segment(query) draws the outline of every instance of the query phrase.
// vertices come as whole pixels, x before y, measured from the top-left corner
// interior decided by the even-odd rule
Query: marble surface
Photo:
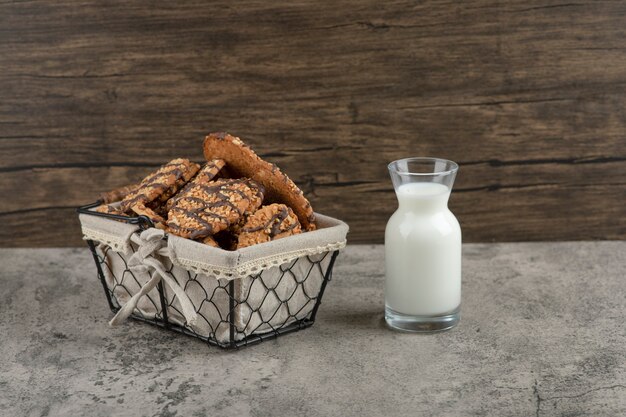
[[[626,414],[626,242],[581,242],[565,243],[465,244],[462,318],[459,327],[441,334],[419,335],[391,332],[383,325],[383,246],[349,246],[339,257],[316,322],[310,329],[237,351],[226,351],[134,321],[112,329],[106,324],[111,315],[87,249],[0,249],[0,414],[10,416],[292,416],[402,416],[504,416],[614,416]]]

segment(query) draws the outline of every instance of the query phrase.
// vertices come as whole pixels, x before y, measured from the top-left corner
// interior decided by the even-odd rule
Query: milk
[[[413,182],[400,185],[396,190],[399,207],[389,220],[386,228],[385,239],[386,287],[385,289],[386,307],[398,313],[415,316],[436,316],[451,312],[460,306],[461,298],[461,230],[458,222],[447,206],[450,190],[446,185],[434,182]]]

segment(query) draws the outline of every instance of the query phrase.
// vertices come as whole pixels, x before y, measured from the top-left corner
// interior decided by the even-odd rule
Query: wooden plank
[[[138,181],[157,167],[140,165],[114,167],[42,168],[19,171],[19,182],[13,176],[3,175],[0,179],[0,195],[12,195],[12,199],[5,199],[0,206],[0,213],[64,206],[78,206],[95,200],[99,193]],[[588,188],[611,185],[626,185],[618,179],[626,177],[626,162],[620,161],[590,159],[571,162],[545,163],[513,162],[492,164],[488,162],[461,165],[453,194],[480,191],[492,191],[536,188],[547,189],[569,187]],[[362,210],[360,199],[384,193],[392,193],[393,189],[385,167],[381,166],[376,175],[360,179],[337,170],[317,171],[313,174],[293,175],[294,180],[311,200],[316,210],[323,212],[323,207],[350,206]],[[352,194],[346,192],[356,185],[358,193]],[[394,206],[393,200],[384,204],[390,209]],[[509,213],[516,218],[520,213]],[[372,206],[368,201],[367,205],[371,210]],[[494,210],[489,206],[484,210]],[[607,177],[607,171],[612,175]]]
[[[77,226],[68,207],[90,201],[98,192],[140,178],[145,171],[178,155],[201,160],[200,140],[207,131],[228,130],[248,140],[260,154],[278,164],[298,182],[311,197],[315,208],[351,222],[353,242],[380,242],[385,221],[395,205],[386,170],[388,161],[411,155],[442,156],[458,161],[462,167],[451,204],[463,223],[466,241],[611,238],[624,240],[626,232],[616,219],[625,217],[623,186],[626,182],[626,55],[624,27],[626,4],[622,2],[511,1],[433,2],[350,0],[329,7],[299,0],[278,6],[267,2],[188,1],[146,5],[119,1],[62,1],[0,2],[0,194],[0,218],[9,226],[0,231],[0,245],[77,245]]]
[[[564,160],[605,157],[626,157],[624,130],[626,119],[615,114],[620,101],[626,94],[626,89],[622,88],[617,95],[608,94],[601,100],[553,102],[470,105],[447,108],[401,110],[378,117],[376,124],[350,124],[338,116],[330,126],[337,126],[335,133],[296,125],[289,132],[274,131],[266,125],[262,132],[250,126],[230,130],[248,141],[259,153],[273,158],[289,171],[308,169],[321,163],[332,167],[335,156],[347,156],[360,163],[343,167],[347,170],[356,168],[363,176],[373,167],[367,164],[383,164],[406,155],[444,155],[461,163],[494,160],[505,162],[511,160]],[[123,119],[109,137],[73,136],[69,133],[48,137],[24,136],[0,138],[0,172],[33,167],[139,164],[157,164],[176,156],[201,158],[200,143],[210,128],[201,131],[190,126],[185,127],[187,133],[175,133],[178,128],[164,127],[146,133],[128,124],[129,120]],[[359,110],[367,120],[376,120],[372,103],[370,107],[360,106]],[[13,155],[29,155],[28,161]],[[400,120],[398,114],[405,114],[406,122]]]
[[[606,172],[614,172],[617,177],[624,176],[624,164],[620,162],[585,162],[573,164],[528,164],[485,167],[480,164],[462,167],[450,205],[462,224],[465,241],[570,240],[583,236],[587,239],[622,239],[626,232],[626,223],[618,221],[624,217],[624,202],[626,198],[626,183],[606,181]],[[72,208],[94,199],[98,192],[126,183],[128,178],[138,179],[147,168],[129,167],[95,168],[41,169],[24,172],[21,183],[0,182],[0,195],[17,195],[20,199],[3,203],[0,219],[10,227],[0,230],[0,242],[8,246],[37,244],[43,242],[56,246],[74,245],[79,242],[80,234]],[[331,173],[324,175],[297,179],[317,210],[346,220],[351,226],[351,242],[382,242],[384,228],[387,219],[396,207],[395,195],[388,179],[384,178],[374,181],[346,181],[341,177]],[[18,193],[21,186],[45,197],[41,201],[33,203],[28,195]],[[90,196],[84,197],[84,189],[94,189]],[[550,180],[539,183],[533,181],[542,177]],[[518,178],[527,178],[522,183],[510,181]],[[25,204],[30,204],[32,208],[23,210]],[[65,215],[71,219],[59,219]]]
[[[85,245],[82,239],[77,215],[73,207],[62,207],[64,208],[38,209],[16,213],[5,214],[0,216],[5,226],[0,234],[0,247],[72,247]]]
[[[618,219],[624,219],[623,201],[626,197],[626,185],[584,186],[530,186],[526,188],[501,189],[492,191],[484,190],[453,194],[450,206],[461,222],[464,242],[484,242],[559,240],[579,240],[582,235],[586,240],[605,239],[623,239],[626,234],[626,224]],[[0,247],[20,246],[81,246],[81,238],[76,215],[72,207],[64,208],[53,207],[49,209],[37,209],[0,215],[5,226],[0,231]],[[351,226],[349,237],[350,243],[367,242],[383,243],[385,221],[395,208],[393,191],[373,192],[364,190],[363,184],[343,187],[345,195],[352,196],[367,195],[367,198],[355,197],[341,204],[324,191],[320,197],[325,203],[320,205],[320,211],[344,218]],[[369,206],[363,211],[363,201]],[[604,202],[601,206],[597,204],[598,199]],[[335,188],[334,192],[335,197],[339,194]]]

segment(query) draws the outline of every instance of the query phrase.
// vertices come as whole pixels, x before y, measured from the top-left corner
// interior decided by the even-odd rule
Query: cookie
[[[125,196],[120,205],[121,211],[128,211],[137,205],[147,205],[155,201],[165,201],[172,195],[172,190],[176,190],[183,185],[193,177],[199,169],[199,165],[192,162],[186,159],[174,159],[167,164],[161,167],[155,172],[151,174],[142,180],[137,189]]]
[[[214,238],[210,236],[208,236],[200,240],[203,243],[216,248],[220,248],[220,246]]]
[[[207,160],[218,158],[225,160],[229,173],[236,177],[248,177],[263,185],[266,191],[266,202],[271,203],[283,203],[292,208],[305,230],[312,230],[316,229],[314,212],[308,200],[304,197],[303,193],[287,175],[283,173],[274,165],[261,159],[251,148],[242,142],[240,138],[222,132],[209,134],[205,139],[203,146],[204,155]]]
[[[141,181],[137,189],[127,195],[120,203],[120,210],[125,212],[132,211],[139,215],[144,215],[151,219],[157,227],[163,228],[165,224],[165,220],[162,213],[159,214],[159,207],[194,176],[199,169],[199,165],[188,160],[179,158],[171,161]]]
[[[220,159],[214,159],[204,164],[202,168],[198,172],[193,179],[186,184],[176,195],[168,200],[165,205],[166,209],[164,215],[167,215],[167,211],[171,209],[179,198],[184,195],[190,186],[201,184],[207,184],[215,178],[225,166],[225,161]]]
[[[166,229],[166,222],[165,218],[154,209],[149,208],[141,204],[139,204],[132,207],[133,212],[140,216],[144,216],[150,219],[156,228],[162,229]]]
[[[256,194],[252,196],[249,205],[239,220],[231,225],[228,229],[216,235],[215,237],[221,247],[228,250],[236,250],[239,235],[248,218],[261,207],[264,197],[264,189],[257,183],[251,180],[251,185]]]
[[[248,179],[222,179],[206,184],[194,184],[180,196],[169,211],[167,225],[170,231],[179,236],[192,239],[196,239],[215,234],[238,222],[241,217],[251,204],[263,190],[261,186]]]
[[[263,203],[265,196],[266,190],[262,185],[255,181],[249,179],[247,182],[252,191],[250,198],[249,204],[245,211],[244,210],[243,216],[248,216],[254,213],[260,208]]]
[[[113,206],[109,204],[103,204],[99,206],[94,210],[100,213],[101,213],[117,215],[125,215],[125,213],[120,210],[116,207]]]
[[[139,184],[132,184],[112,190],[108,192],[101,193],[99,197],[100,201],[105,204],[109,204],[115,202],[117,202],[123,199],[129,194],[133,192],[138,188]]]
[[[301,226],[297,216],[294,213],[291,208],[283,204],[272,204],[263,207],[250,216],[248,220],[241,230],[238,241],[238,249],[287,237],[302,232]]]
[[[263,204],[265,191],[264,187],[258,183],[254,181],[250,180],[248,184],[253,192],[250,198],[250,201],[248,206],[245,210],[239,221],[231,226],[230,231],[233,232],[237,232],[237,227],[243,227],[249,216],[256,212]]]
[[[193,180],[196,183],[205,184],[211,182],[219,173],[223,169],[226,164],[223,159],[213,159],[213,160],[206,162],[202,167]]]
[[[182,165],[181,173],[177,173],[176,179],[172,185],[156,199],[151,204],[152,208],[160,207],[170,199],[190,181],[198,173],[201,168],[199,164],[183,159],[181,160],[187,162]]]

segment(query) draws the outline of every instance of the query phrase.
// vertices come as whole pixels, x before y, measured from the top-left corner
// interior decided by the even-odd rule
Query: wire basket
[[[323,217],[338,222],[339,227],[345,227],[343,244],[334,243],[325,250],[319,250],[269,264],[252,273],[237,277],[213,274],[206,270],[179,264],[175,256],[151,254],[160,264],[167,280],[160,280],[150,291],[145,291],[146,286],[153,276],[149,268],[136,268],[130,260],[141,251],[143,232],[151,227],[150,220],[142,216],[131,218],[96,212],[91,210],[99,204],[95,203],[78,208],[86,240],[96,264],[98,277],[102,284],[110,308],[115,314],[134,296],[144,290],[130,316],[134,319],[198,338],[211,345],[229,349],[250,345],[309,327],[313,324],[328,282],[332,279],[332,270],[340,248],[344,246],[347,225],[334,219]],[[98,217],[105,221],[104,225],[118,227],[120,221],[132,227],[125,250],[103,238],[96,239],[85,231],[85,215]],[[163,282],[173,282],[181,288],[193,306],[197,319],[191,323],[186,320],[179,294]],[[161,246],[172,246],[168,239],[165,235]],[[208,257],[217,249],[207,247]],[[181,239],[171,235],[170,240]]]

